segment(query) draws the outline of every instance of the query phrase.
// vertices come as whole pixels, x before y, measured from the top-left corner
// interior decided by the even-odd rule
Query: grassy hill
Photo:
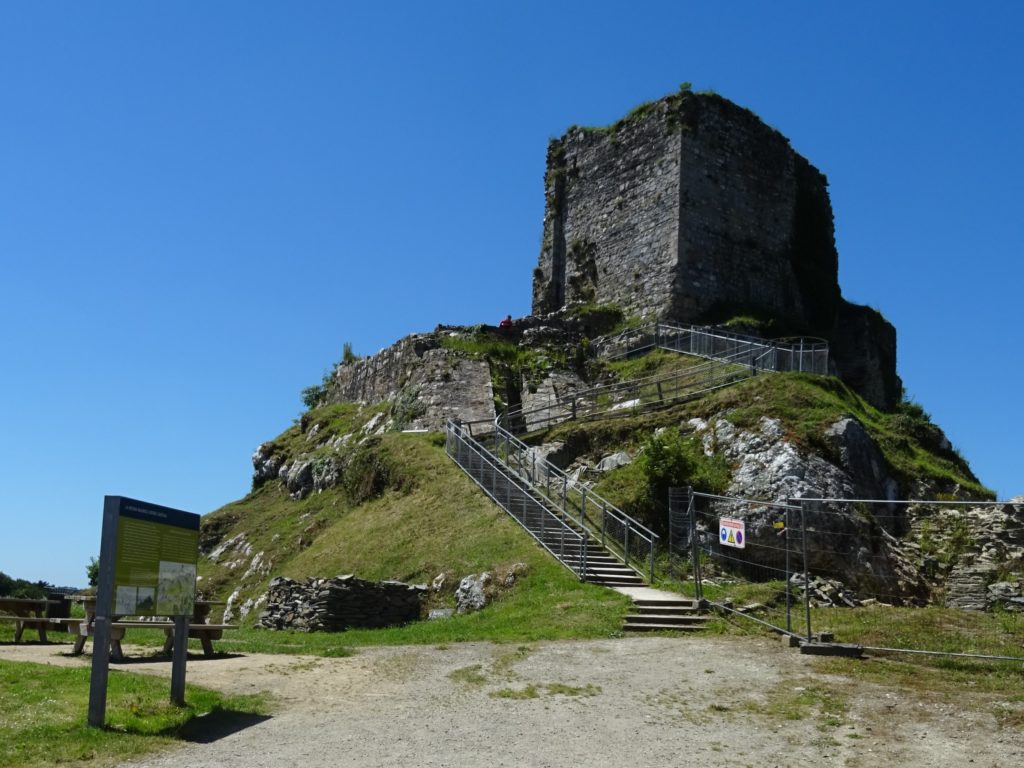
[[[239,602],[262,595],[273,575],[300,578],[351,573],[369,580],[396,579],[412,583],[429,583],[439,574],[446,574],[446,588],[431,595],[432,605],[450,605],[460,577],[485,570],[499,573],[515,563],[527,564],[526,576],[484,612],[426,624],[399,634],[397,641],[426,642],[487,637],[523,640],[548,638],[607,636],[618,632],[628,601],[618,594],[584,583],[543,551],[510,517],[495,506],[445,455],[439,435],[389,433],[371,437],[352,451],[342,484],[299,500],[292,499],[278,482],[267,482],[244,498],[207,515],[203,521],[204,550],[209,554],[234,537],[236,542],[215,557],[202,559],[200,587],[204,594],[224,598],[238,588]],[[334,422],[337,429],[352,429],[373,410],[330,406],[307,413],[306,432],[316,423]],[[301,423],[277,438],[280,451],[294,451],[302,439]],[[243,623],[251,624],[257,614],[250,614]]]
[[[485,636],[488,631],[511,638],[609,635],[618,631],[627,603],[618,595],[583,583],[544,552],[445,456],[441,434],[374,433],[389,405],[367,406],[344,403],[312,409],[260,451],[286,469],[300,461],[311,462],[314,473],[335,472],[334,480],[319,491],[291,492],[277,476],[261,478],[251,493],[203,518],[200,590],[223,599],[235,592],[235,606],[259,599],[274,575],[299,579],[352,573],[364,579],[429,583],[444,573],[445,588],[431,595],[431,606],[451,605],[459,578],[486,570],[499,573],[518,561],[527,565],[527,576],[478,617],[457,617],[448,629],[410,630],[402,637],[427,641]],[[906,490],[926,487],[940,494],[991,497],[920,407],[907,403],[891,414],[873,408],[838,379],[800,374],[762,375],[688,403],[646,412],[626,411],[601,420],[565,423],[527,437],[532,443],[563,441],[561,460],[596,459],[615,451],[644,449],[640,460],[602,476],[597,490],[642,520],[653,520],[664,512],[661,497],[664,484],[691,484],[702,490],[723,491],[731,469],[722,457],[704,455],[699,438],[685,429],[689,418],[727,418],[739,428],[754,427],[763,415],[781,420],[788,438],[803,450],[831,457],[824,430],[842,417],[852,416],[862,423],[878,445],[892,473]],[[619,379],[640,378],[694,364],[691,358],[657,351],[646,357],[608,365],[605,376]],[[679,444],[664,452],[659,467],[649,460],[654,432],[674,425]],[[242,623],[251,624],[258,615],[258,606]]]
[[[873,407],[839,379],[798,373],[761,375],[713,392],[695,401],[654,410],[621,412],[587,422],[565,422],[526,437],[530,444],[563,442],[555,457],[563,465],[579,460],[593,463],[615,451],[640,452],[640,460],[600,476],[595,490],[631,515],[661,531],[666,487],[692,485],[697,491],[724,493],[729,483],[731,467],[720,455],[706,456],[700,435],[686,424],[691,419],[725,418],[740,429],[755,429],[763,416],[780,420],[787,439],[805,453],[815,453],[838,464],[834,446],[824,437],[828,427],[846,416],[858,420],[877,445],[892,477],[898,481],[903,498],[992,499],[994,494],[980,483],[966,462],[919,405],[905,402],[891,414]],[[662,352],[615,365],[631,379],[666,371],[680,355]]]

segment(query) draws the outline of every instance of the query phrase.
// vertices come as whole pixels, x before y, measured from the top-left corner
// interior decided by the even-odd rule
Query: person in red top
[[[510,313],[505,319],[501,320],[499,324],[499,328],[510,328],[512,325],[512,319]]]

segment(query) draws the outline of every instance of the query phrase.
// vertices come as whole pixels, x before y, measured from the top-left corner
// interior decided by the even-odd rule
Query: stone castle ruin
[[[825,177],[791,147],[787,139],[749,111],[719,96],[683,91],[638,108],[608,128],[572,128],[548,147],[545,187],[546,205],[541,253],[533,278],[533,314],[543,315],[577,303],[616,304],[627,314],[684,323],[717,323],[739,315],[773,318],[791,333],[820,336],[829,339],[837,373],[876,406],[893,407],[903,394],[895,370],[896,330],[874,310],[844,301],[840,292],[831,205]]]
[[[615,305],[627,316],[681,323],[718,324],[739,316],[770,320],[771,335],[809,335],[829,339],[832,370],[877,407],[889,409],[898,403],[903,392],[896,370],[896,330],[875,310],[847,302],[841,295],[831,207],[825,177],[791,147],[787,139],[750,112],[721,97],[683,91],[641,106],[609,128],[573,128],[548,146],[542,248],[533,276],[532,316],[515,322],[514,335],[517,342],[565,331],[579,305]],[[446,337],[461,330],[442,326],[432,333],[414,334],[370,357],[338,366],[328,384],[327,401],[396,402],[391,428],[439,429],[453,415],[470,421],[494,418],[496,389],[487,362],[470,358],[446,346]],[[533,392],[574,385],[552,373],[548,380],[520,387],[524,405]],[[594,336],[569,329],[569,337]]]

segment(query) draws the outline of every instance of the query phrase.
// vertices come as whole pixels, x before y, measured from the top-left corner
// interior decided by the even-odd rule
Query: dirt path
[[[271,691],[279,703],[273,716],[242,729],[131,765],[204,768],[216,766],[448,766],[466,768],[509,766],[744,766],[1017,766],[1024,762],[1024,734],[999,729],[991,707],[965,713],[954,703],[876,686],[856,679],[816,672],[814,660],[766,639],[694,637],[546,643],[516,646],[475,643],[441,647],[373,648],[343,659],[259,655],[189,660],[188,681],[227,692]],[[63,664],[86,663],[66,655],[66,646],[0,646],[0,658]],[[120,666],[131,671],[168,675],[169,663],[145,661]]]

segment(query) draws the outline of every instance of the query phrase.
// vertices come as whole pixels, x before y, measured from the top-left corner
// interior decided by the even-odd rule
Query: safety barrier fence
[[[697,598],[710,602],[738,621],[757,623],[808,642],[830,637],[877,651],[904,652],[1024,662],[1024,575],[1021,571],[1020,549],[1024,544],[1024,507],[976,502],[804,499],[770,502],[677,491],[670,495],[669,567],[672,577],[685,579]],[[983,555],[968,553],[967,543],[980,541]]]
[[[506,467],[459,422],[449,421],[446,425],[446,453],[482,488],[485,493],[511,516],[542,546],[564,565],[578,575],[581,580],[585,579],[587,571],[588,532],[585,528],[579,531],[568,524],[539,499],[528,483],[508,471]]]
[[[757,372],[756,366],[749,365],[744,352],[737,361],[715,360],[671,373],[619,382],[594,388],[557,393],[539,403],[535,400],[530,409],[518,408],[509,410],[500,417],[501,424],[515,432],[525,432],[548,427],[565,421],[603,416],[625,415],[635,410],[680,402],[694,398],[745,379]]]
[[[591,347],[598,356],[614,359],[657,348],[718,360],[753,366],[759,370],[776,372],[797,371],[827,375],[829,371],[828,361],[829,347],[826,340],[809,337],[799,337],[769,340],[708,327],[662,323],[655,323],[627,330],[615,335],[602,337],[591,342]]]

